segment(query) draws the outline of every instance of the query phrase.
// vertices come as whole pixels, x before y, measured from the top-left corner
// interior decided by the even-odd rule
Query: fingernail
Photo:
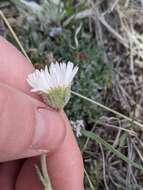
[[[36,122],[34,138],[33,140],[32,147],[33,148],[38,150],[39,149],[46,150],[48,151],[52,149],[56,146],[58,146],[58,143],[60,143],[64,137],[65,133],[64,131],[65,129],[62,118],[58,112],[45,109],[44,109],[41,108],[36,111]],[[56,135],[56,139],[55,137]]]

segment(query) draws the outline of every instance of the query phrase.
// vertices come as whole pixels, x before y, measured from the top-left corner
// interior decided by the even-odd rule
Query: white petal
[[[57,72],[57,77],[59,87],[61,84],[62,86],[62,78],[60,66],[58,62],[55,63],[55,68]]]
[[[71,81],[72,81],[78,70],[78,69],[77,65],[76,68],[75,66],[72,72],[71,79]]]
[[[73,63],[69,62],[68,61],[67,68],[65,76],[65,84],[68,85],[70,84],[71,80],[70,80],[72,75],[73,65]]]
[[[51,88],[54,88],[66,86],[70,86],[73,79],[78,70],[78,67],[74,67],[74,65],[72,62],[68,62],[67,64],[64,62],[60,63],[56,62],[55,64],[53,63],[52,62],[49,68],[49,70],[47,66],[46,65],[44,71],[42,68],[40,71],[36,69],[33,73],[29,74],[27,78],[27,81],[32,88],[34,88],[30,91],[34,92],[38,92],[39,91],[47,93]]]

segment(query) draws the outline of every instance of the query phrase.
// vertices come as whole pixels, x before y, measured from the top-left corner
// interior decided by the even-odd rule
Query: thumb
[[[1,113],[0,122],[0,162],[38,155],[52,150],[56,148],[63,140],[65,136],[65,127],[64,121],[61,116],[59,112],[55,111],[52,109],[47,107],[41,102],[15,89],[4,84],[0,83],[0,115]],[[55,137],[56,134],[56,139]]]

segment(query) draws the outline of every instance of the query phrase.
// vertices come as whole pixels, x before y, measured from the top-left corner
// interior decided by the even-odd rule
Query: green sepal
[[[57,87],[59,88],[54,88],[50,90],[46,93],[42,93],[41,95],[45,103],[49,105],[51,107],[55,109],[61,110],[62,109],[63,109],[68,102],[69,101],[71,92],[70,87]]]

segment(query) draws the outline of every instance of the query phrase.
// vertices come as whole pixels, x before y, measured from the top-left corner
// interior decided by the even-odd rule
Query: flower
[[[67,103],[70,98],[71,90],[71,85],[72,81],[78,70],[78,68],[76,65],[75,68],[72,62],[68,62],[67,64],[64,62],[60,63],[56,62],[55,64],[53,63],[50,64],[49,69],[46,65],[44,70],[42,69],[39,71],[40,70],[36,70],[32,73],[28,75],[27,81],[32,88],[34,88],[30,91],[34,92],[38,92],[43,98],[46,103],[50,106],[57,109],[62,109]]]
[[[77,137],[78,137],[82,136],[81,132],[82,131],[80,130],[85,128],[83,120],[79,120],[75,121],[70,121],[71,125],[73,129],[73,132],[74,130]]]

